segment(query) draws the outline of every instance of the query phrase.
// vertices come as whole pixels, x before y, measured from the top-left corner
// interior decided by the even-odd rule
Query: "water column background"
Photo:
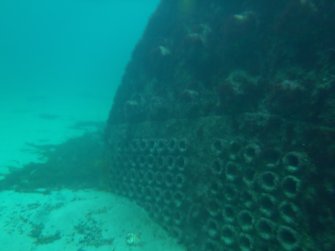
[[[2,115],[0,127],[1,146],[0,167],[25,159],[24,154],[18,154],[27,142],[44,143],[62,141],[68,134],[64,128],[69,127],[77,121],[105,121],[112,102],[115,90],[119,83],[125,67],[131,56],[132,49],[140,38],[150,16],[159,0],[147,0],[143,1],[95,0],[2,0],[0,4],[0,111]]]

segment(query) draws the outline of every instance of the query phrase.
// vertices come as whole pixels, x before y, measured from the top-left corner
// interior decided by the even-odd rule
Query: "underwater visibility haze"
[[[0,110],[2,114],[1,127],[0,166],[27,163],[33,156],[26,151],[22,153],[23,145],[28,142],[60,143],[74,133],[66,129],[79,121],[95,121],[104,122],[107,117],[116,89],[119,84],[126,65],[130,58],[134,46],[141,37],[146,24],[159,1],[154,0],[140,1],[109,1],[101,0],[97,1],[83,0],[41,1],[5,0],[0,2]]]
[[[0,80],[1,86],[0,155],[0,245],[4,250],[131,251],[335,251],[335,87],[335,0],[212,0],[110,1],[106,0],[32,1],[7,0],[0,3]]]
[[[99,95],[108,91],[108,95],[111,101],[114,90],[119,83],[126,64],[130,57],[132,49],[140,38],[148,19],[158,2],[157,0],[136,1],[78,0],[43,1],[3,0],[0,4],[0,29],[1,33],[0,48],[1,61],[0,76],[2,93],[6,92],[6,88],[15,89],[19,94],[21,87],[23,90],[30,89],[52,91],[59,90],[65,94],[69,92],[74,93],[84,91]]]

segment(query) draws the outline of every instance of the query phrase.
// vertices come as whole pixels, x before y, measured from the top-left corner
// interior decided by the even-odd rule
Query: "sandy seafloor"
[[[92,190],[80,190],[74,191],[65,189],[52,192],[40,189],[32,193],[23,193],[12,191],[0,191],[0,250],[13,251],[150,251],[175,251],[183,250],[167,233],[150,219],[145,211],[126,199],[114,195],[110,193]],[[111,102],[111,97],[98,97],[87,95],[48,95],[44,93],[28,92],[18,92],[14,95],[9,93],[0,93],[0,112],[1,116],[0,125],[0,174],[4,174],[10,171],[11,167],[19,167],[31,161],[43,161],[30,149],[29,144],[59,144],[72,137],[77,136],[92,128],[76,126],[80,122],[101,122],[105,121]],[[140,236],[140,242],[134,246],[127,245],[126,238],[128,233],[133,233]]]
[[[146,212],[126,199],[104,192],[90,190],[74,191],[64,189],[47,193],[41,189],[33,193],[19,193],[10,191],[0,192],[0,227],[1,231],[0,238],[1,250],[48,251],[133,251],[139,250],[154,251],[172,251],[182,250],[158,225],[151,221]],[[126,238],[129,232],[140,236],[140,240],[133,246],[127,244]]]

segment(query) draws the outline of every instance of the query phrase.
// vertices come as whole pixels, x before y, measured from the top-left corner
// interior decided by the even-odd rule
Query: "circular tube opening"
[[[290,202],[285,201],[281,203],[279,207],[279,210],[281,218],[287,223],[293,223],[298,218],[299,214],[299,208],[294,204]]]
[[[215,159],[212,164],[211,168],[211,172],[214,174],[218,175],[222,173],[223,169],[223,165],[221,160],[219,159]]]
[[[177,188],[182,188],[185,183],[185,179],[184,175],[180,174],[179,174],[175,176],[175,181]]]
[[[228,222],[233,222],[235,217],[235,211],[232,206],[228,205],[227,205],[223,207],[222,211],[223,215],[223,219]]]
[[[284,178],[282,182],[282,188],[283,192],[288,198],[292,198],[296,197],[300,189],[301,183],[300,179],[297,178],[297,177],[290,175]]]
[[[292,172],[297,172],[301,170],[306,163],[307,159],[306,155],[304,153],[296,152],[288,152],[283,158],[283,163],[288,171],[294,173]]]
[[[207,240],[204,244],[201,250],[202,251],[215,251],[220,250],[220,244],[215,241],[211,240]]]
[[[167,187],[172,187],[174,184],[174,177],[173,173],[167,172],[169,173],[166,173],[165,177],[164,182]]]
[[[250,168],[246,168],[243,173],[243,178],[242,178],[244,183],[248,186],[252,186],[254,184],[255,172],[252,168],[248,167]]]
[[[178,150],[181,154],[182,153],[186,152],[187,148],[187,143],[186,139],[180,139],[178,142],[178,146],[177,144]]]
[[[261,238],[266,239],[264,240],[269,240],[273,238],[274,227],[275,227],[273,222],[270,220],[265,218],[261,218],[257,221],[256,226],[257,231]]]
[[[241,251],[252,251],[253,249],[253,242],[252,238],[248,235],[244,234],[241,234],[239,238],[239,242],[240,248]]]
[[[272,191],[276,189],[278,184],[279,179],[277,175],[273,172],[268,171],[263,173],[262,173],[259,178],[259,183],[261,188],[266,191]]]
[[[176,191],[178,192],[175,192],[173,196],[173,200],[175,207],[179,208],[182,204],[185,198],[184,192],[183,194],[181,191]]]
[[[289,227],[284,226],[280,226],[277,233],[277,239],[278,241],[285,250],[291,250],[295,249],[298,245],[299,241],[298,240],[298,235],[296,231]]]
[[[217,139],[213,142],[212,147],[214,154],[219,155],[223,152],[224,145],[223,140],[219,139]]]
[[[259,146],[256,144],[253,144],[246,146],[244,150],[243,151],[243,157],[246,162],[249,163],[253,162],[259,155],[261,151]]]
[[[236,232],[234,227],[230,225],[226,225],[222,227],[221,234],[221,239],[224,243],[226,245],[232,245],[234,243]]]
[[[261,194],[259,198],[258,204],[259,202],[260,211],[267,216],[269,216],[273,215],[276,210],[276,200],[273,196],[266,194]]]
[[[245,207],[250,208],[254,205],[254,201],[255,201],[253,193],[250,191],[246,190],[242,192],[240,196],[242,203]]]
[[[205,230],[207,234],[210,238],[214,238],[218,236],[219,234],[219,225],[217,221],[210,219],[209,219],[205,227]]]
[[[226,179],[230,181],[234,181],[239,177],[240,173],[240,169],[239,165],[231,161],[226,164],[225,169]]]
[[[176,139],[170,139],[167,143],[167,148],[169,152],[175,152],[177,147],[177,143]]]
[[[238,195],[238,191],[236,187],[231,185],[229,185],[224,188],[224,195],[226,199],[226,200],[231,201],[235,200],[236,199]]]
[[[214,217],[218,216],[221,210],[221,205],[218,200],[213,200],[209,201],[207,206],[207,210],[212,217]]]
[[[182,156],[178,156],[175,162],[175,164],[179,171],[183,171],[185,169],[186,163],[186,158]]]
[[[162,139],[158,139],[156,143],[156,151],[159,153],[166,151],[167,145],[166,147],[167,143],[166,140]]]
[[[242,210],[238,215],[238,222],[240,226],[243,230],[248,230],[252,229],[254,221],[253,215],[252,215],[250,211],[244,210]]]

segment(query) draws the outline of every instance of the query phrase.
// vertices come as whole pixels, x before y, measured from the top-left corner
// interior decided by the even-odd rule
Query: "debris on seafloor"
[[[126,235],[125,240],[127,245],[130,246],[134,247],[137,246],[141,246],[143,243],[141,237],[141,233],[128,232]]]

